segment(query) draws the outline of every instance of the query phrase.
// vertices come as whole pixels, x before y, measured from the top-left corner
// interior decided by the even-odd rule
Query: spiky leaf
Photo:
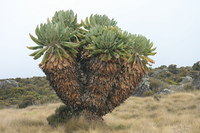
[[[43,54],[47,49],[48,48],[42,48],[44,49],[40,49],[40,51],[38,51],[38,52],[34,57],[35,60],[41,57]]]
[[[30,34],[29,35],[30,37],[36,44],[41,45],[42,45],[43,47],[44,43]]]
[[[27,46],[28,49],[34,50],[43,48],[43,46]]]

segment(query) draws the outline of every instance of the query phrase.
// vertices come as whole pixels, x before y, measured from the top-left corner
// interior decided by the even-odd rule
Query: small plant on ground
[[[184,84],[183,90],[186,91],[193,91],[197,89],[191,84],[186,84],[185,86]]]
[[[48,117],[47,116],[47,120],[49,124],[49,125],[53,126],[57,126],[59,124],[63,124],[67,122],[67,120],[68,120],[72,117],[72,113],[69,107],[65,106],[66,105],[61,105],[60,107],[56,109],[55,114],[53,114]]]
[[[155,93],[156,93],[160,91],[165,88],[167,88],[167,85],[162,81],[158,79],[154,78],[150,78],[150,88],[154,94]]]
[[[154,93],[151,91],[145,91],[143,94],[143,96],[152,96]]]
[[[23,101],[18,104],[18,107],[21,108],[26,108],[26,107],[34,104],[35,99],[36,98],[30,95],[27,95],[23,100]]]

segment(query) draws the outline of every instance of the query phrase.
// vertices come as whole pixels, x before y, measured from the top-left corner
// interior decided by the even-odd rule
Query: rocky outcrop
[[[150,91],[150,83],[149,79],[147,75],[145,75],[137,88],[134,93],[133,96],[143,96],[143,93],[146,91]]]
[[[169,73],[168,69],[166,68],[162,68],[164,69],[159,69],[154,71],[153,73],[149,73],[148,76],[152,77],[156,77],[158,75],[162,73],[166,74]]]
[[[185,77],[183,77],[181,83],[185,84],[186,83],[191,83],[193,79],[191,78],[193,77],[187,76]]]
[[[3,80],[5,81],[1,81],[0,84],[0,88],[4,87],[6,85],[10,85],[14,87],[19,87],[18,82],[17,82],[14,80]]]
[[[159,92],[155,94],[158,95],[167,95],[170,94],[175,92],[166,88],[164,89]]]
[[[200,74],[199,72],[198,76],[195,77],[192,83],[192,85],[196,87],[196,89],[200,90]]]
[[[183,91],[184,84],[180,84],[182,85],[169,85],[169,89],[177,91]]]

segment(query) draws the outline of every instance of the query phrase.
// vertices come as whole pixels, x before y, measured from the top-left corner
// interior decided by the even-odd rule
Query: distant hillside
[[[200,71],[200,67],[194,67],[196,65],[193,65],[193,67],[183,67],[177,68],[178,67],[174,64],[173,64],[168,66],[163,65],[154,69],[150,69],[152,70],[148,73],[149,76],[154,78],[159,79],[169,84],[178,84],[182,81],[183,77],[190,76],[191,78],[195,78],[199,73]],[[199,63],[198,66],[200,66]]]
[[[11,86],[13,85],[11,84],[7,85],[3,85],[0,89],[0,108],[14,106],[12,105],[16,105],[19,107],[25,107],[29,105],[36,104],[40,104],[50,102],[60,102],[60,100],[57,96],[54,90],[50,88],[48,81],[44,78],[46,77],[34,77],[30,78],[23,78],[7,79],[0,80],[3,81],[7,80],[10,81],[14,80],[18,83],[18,87]]]
[[[57,96],[54,90],[50,87],[48,82],[45,77],[34,77],[30,78],[21,78],[5,79],[1,79],[0,82],[0,108],[15,106],[21,108],[23,108],[30,105],[36,104],[40,104],[52,102],[60,102],[60,100]],[[181,85],[184,84],[184,80],[187,78],[195,79],[194,78],[199,75],[200,69],[200,62],[196,62],[192,67],[183,67],[177,68],[176,65],[172,65],[166,66],[163,65],[157,68],[152,69],[148,72],[148,76],[150,80],[150,88],[152,92],[151,95],[165,88],[170,88],[169,86],[177,85]],[[7,85],[1,84],[1,83],[6,81],[7,80],[11,82],[12,80],[12,83]],[[193,85],[189,85],[187,89],[189,90],[193,88]],[[13,84],[18,83],[15,85]]]

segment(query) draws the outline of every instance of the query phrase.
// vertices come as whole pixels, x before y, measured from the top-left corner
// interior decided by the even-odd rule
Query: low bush
[[[180,83],[182,81],[183,77],[178,77],[176,81],[178,83]]]
[[[54,126],[58,126],[59,124],[63,124],[67,122],[71,117],[72,119],[72,113],[70,109],[70,108],[65,105],[61,105],[60,107],[56,109],[55,114],[53,114],[48,117],[47,116],[47,120],[49,124],[49,125]]]
[[[178,73],[177,66],[178,65],[172,64],[168,66],[168,69],[171,73],[176,74]]]
[[[143,96],[152,96],[154,93],[151,91],[145,91],[143,94]]]
[[[185,86],[184,84],[183,90],[186,91],[193,91],[197,89],[191,84],[186,84]]]
[[[172,85],[179,85],[179,83],[175,82],[176,81],[169,79],[164,80],[169,84]]]
[[[192,67],[194,71],[195,70],[200,71],[200,61],[199,61],[195,63],[194,63]]]
[[[160,91],[165,88],[168,88],[166,84],[167,83],[165,83],[162,81],[158,79],[154,78],[150,78],[150,88],[154,94],[155,93],[156,93]]]
[[[178,74],[180,77],[184,77],[189,75],[189,71],[184,68],[183,67],[180,71],[180,73]]]
[[[33,104],[35,100],[35,98],[33,96],[29,95],[27,95],[23,100],[23,101],[18,104],[18,107],[21,108],[26,108],[28,106],[33,105]]]

